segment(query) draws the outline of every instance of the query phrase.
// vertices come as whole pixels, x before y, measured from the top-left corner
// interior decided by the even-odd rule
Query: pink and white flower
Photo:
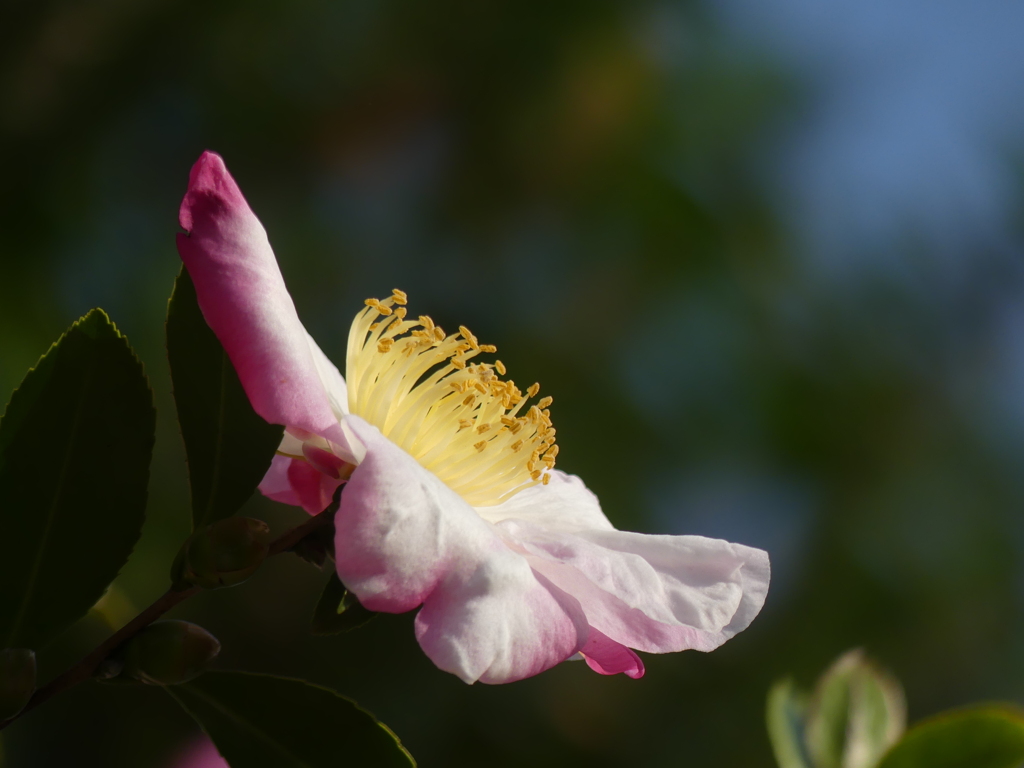
[[[465,328],[448,335],[427,317],[410,318],[401,290],[382,300],[369,299],[354,320],[348,343],[346,381],[301,325],[264,230],[218,155],[207,152],[194,165],[180,212],[179,252],[192,278],[203,314],[227,351],[255,410],[268,421],[286,426],[285,439],[260,489],[271,498],[319,513],[341,483],[347,483],[336,519],[336,560],[339,577],[368,609],[399,613],[419,608],[414,627],[421,647],[437,666],[470,682],[503,683],[532,676],[578,654],[597,672],[642,677],[645,667],[633,649],[655,653],[695,649],[709,652],[748,626],[762,607],[769,586],[769,557],[761,550],[704,537],[647,535],[615,530],[582,480],[553,468],[557,453],[547,397],[535,402],[537,385],[524,392],[506,379],[503,363],[470,362],[479,355],[494,352]]]

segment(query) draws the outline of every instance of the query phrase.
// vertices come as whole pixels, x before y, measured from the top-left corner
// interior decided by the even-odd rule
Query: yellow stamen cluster
[[[507,372],[500,360],[492,364],[470,362],[477,354],[497,352],[495,346],[482,344],[465,326],[449,336],[427,316],[407,319],[407,294],[396,289],[388,299],[366,299],[366,308],[356,316],[349,335],[346,368],[350,412],[367,420],[475,507],[497,505],[528,486],[547,482],[558,452],[549,409],[553,399],[548,396],[527,408],[527,402],[539,393],[539,384],[532,385],[524,395],[512,381],[499,378]]]

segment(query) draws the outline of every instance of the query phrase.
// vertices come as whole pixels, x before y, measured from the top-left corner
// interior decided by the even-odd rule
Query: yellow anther
[[[471,348],[478,351],[480,348],[477,337],[465,326],[459,326],[459,330],[464,339],[468,342]]]
[[[397,288],[386,299],[368,299],[353,323],[348,363],[349,411],[366,419],[413,456],[474,507],[499,504],[530,485],[550,482],[548,473],[554,466],[558,450],[550,417],[551,396],[540,399],[538,383],[524,392],[504,376],[509,372],[502,361],[478,363],[474,357],[478,352],[494,353],[497,347],[482,344],[468,328],[460,325],[458,333],[449,337],[428,315],[409,317],[407,294]],[[495,449],[485,458],[477,455],[493,442]],[[530,407],[527,398],[536,398],[540,401]]]
[[[378,299],[370,298],[364,301],[365,305],[372,308],[382,315],[389,315],[393,312],[390,308],[384,305]]]
[[[542,478],[542,484],[545,485],[549,484],[550,478],[550,474],[544,474]]]

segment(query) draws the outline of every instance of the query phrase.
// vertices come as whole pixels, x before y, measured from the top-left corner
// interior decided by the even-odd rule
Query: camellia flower
[[[419,608],[414,627],[421,647],[437,666],[471,682],[502,683],[529,677],[579,654],[596,672],[641,677],[645,667],[633,649],[657,653],[691,649],[710,651],[749,625],[765,601],[770,567],[764,551],[705,537],[646,535],[615,530],[582,480],[553,468],[558,451],[547,397],[538,400],[537,384],[523,391],[507,378],[501,361],[477,362],[494,351],[464,327],[449,335],[426,316],[408,315],[406,294],[398,290],[382,300],[368,300],[351,325],[346,360],[347,383],[301,325],[263,229],[218,155],[206,152],[193,167],[180,214],[179,252],[192,278],[204,316],[224,346],[255,409],[267,421],[286,426],[285,438],[260,489],[269,497],[317,513],[327,506],[340,483],[347,483],[336,518],[336,565],[339,577],[367,609],[398,613]]]

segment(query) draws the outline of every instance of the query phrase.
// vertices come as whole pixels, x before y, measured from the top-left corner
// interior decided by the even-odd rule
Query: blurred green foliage
[[[751,628],[715,653],[647,657],[645,679],[604,678],[575,663],[503,688],[468,686],[434,668],[415,645],[411,615],[381,617],[354,632],[314,638],[308,628],[324,576],[296,557],[275,558],[243,586],[199,595],[173,615],[207,627],[224,644],[218,666],[304,677],[348,694],[390,725],[423,766],[771,766],[761,711],[766,689],[783,673],[809,679],[843,648],[865,644],[905,682],[913,719],[966,701],[1024,696],[1020,429],[997,415],[981,429],[993,302],[1004,282],[1000,264],[974,257],[954,302],[932,282],[913,292],[883,274],[855,283],[822,285],[793,256],[756,171],[779,125],[802,114],[803,90],[760,52],[728,38],[698,2],[357,2],[241,0],[14,0],[0,30],[0,391],[9,392],[66,325],[93,305],[106,308],[146,363],[158,403],[158,433],[146,529],[122,577],[89,616],[38,655],[42,680],[58,672],[165,589],[170,562],[191,528],[187,479],[163,348],[163,313],[178,267],[173,235],[189,166],[206,147],[221,152],[269,233],[304,322],[327,353],[340,362],[349,323],[365,297],[406,288],[413,312],[428,312],[445,328],[464,324],[492,344],[518,381],[539,379],[554,398],[562,469],[582,475],[619,528],[725,537],[770,550],[775,578],[766,608]],[[197,731],[159,689],[86,684],[25,717],[3,733],[4,768],[42,765],[159,767]],[[241,510],[281,531],[304,514],[256,498]]]

